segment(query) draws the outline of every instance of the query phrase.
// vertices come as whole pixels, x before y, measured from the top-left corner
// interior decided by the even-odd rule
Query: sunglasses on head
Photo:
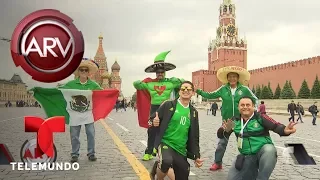
[[[88,72],[90,70],[88,69],[84,68],[86,69],[79,69],[80,72]]]
[[[190,92],[194,90],[190,87],[181,87],[180,90],[182,91],[186,91],[186,90]]]

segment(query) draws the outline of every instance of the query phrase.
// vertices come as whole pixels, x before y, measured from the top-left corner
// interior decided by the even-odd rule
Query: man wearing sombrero
[[[219,69],[217,73],[217,78],[225,85],[223,85],[215,91],[211,92],[205,92],[199,89],[195,92],[203,97],[207,99],[213,99],[222,98],[222,108],[221,110],[222,120],[225,121],[235,116],[240,116],[238,108],[239,101],[241,97],[247,96],[251,97],[257,101],[258,99],[250,89],[247,85],[250,79],[250,73],[245,69],[241,67],[233,66],[224,67]],[[218,145],[215,153],[215,157],[214,164],[210,168],[210,170],[214,171],[222,169],[222,160],[228,143],[229,137],[224,137],[226,138],[219,139]]]
[[[174,99],[178,94],[178,90],[183,80],[174,77],[170,78],[165,78],[165,72],[172,70],[176,68],[176,66],[170,63],[165,62],[165,58],[170,51],[166,51],[168,52],[163,52],[156,56],[154,60],[154,64],[148,66],[145,70],[146,73],[156,73],[156,79],[147,78],[142,81],[139,80],[134,82],[133,85],[137,90],[137,101],[138,119],[140,127],[148,128],[148,138],[147,147],[145,151],[145,155],[143,156],[143,160],[147,161],[153,159],[153,155],[155,155],[154,148],[154,143],[158,127],[152,127],[149,121],[149,116],[155,112],[163,102],[170,99]]]
[[[90,90],[102,90],[102,88],[96,82],[92,81],[89,77],[94,74],[98,71],[98,66],[94,61],[90,60],[82,60],[82,61],[78,68],[74,73],[76,79],[70,81],[64,85],[63,85],[57,88],[64,89],[69,89]],[[70,126],[71,141],[72,149],[71,158],[71,162],[77,162],[79,156],[80,142],[79,138],[81,129],[81,125],[77,126]],[[85,128],[87,136],[88,145],[87,150],[88,148],[88,153],[87,155],[89,160],[92,161],[96,161],[95,150],[95,130],[94,123],[90,122],[92,123],[86,124],[85,123]]]

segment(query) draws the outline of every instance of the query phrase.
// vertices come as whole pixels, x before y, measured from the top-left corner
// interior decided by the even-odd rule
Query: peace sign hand
[[[296,131],[295,127],[294,127],[297,123],[290,122],[289,125],[286,126],[284,130],[284,132],[287,136],[288,135],[295,133]]]

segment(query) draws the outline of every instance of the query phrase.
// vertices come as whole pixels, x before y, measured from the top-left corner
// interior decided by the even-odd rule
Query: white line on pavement
[[[27,116],[29,115],[25,115],[25,116],[16,117],[8,119],[2,120],[0,120],[0,122],[3,122],[15,119],[24,118],[26,116]],[[41,113],[34,113],[34,115],[39,114],[43,114]],[[30,116],[31,116],[30,114],[29,117]]]
[[[114,119],[110,117],[108,117],[106,118],[113,121]]]
[[[291,137],[304,140],[312,141],[320,143],[320,141],[311,139],[303,138],[295,136],[288,136]]]
[[[140,140],[141,143],[146,147],[147,147],[147,142],[143,140]]]
[[[320,156],[318,155],[308,153],[310,156],[320,158]],[[274,147],[284,150],[287,149],[285,147],[277,146]]]
[[[147,142],[143,140],[140,140],[141,143],[146,147],[147,147]],[[190,175],[194,176],[195,174],[194,173],[190,171],[189,175]]]
[[[116,123],[120,128],[127,132],[130,130],[127,129],[123,126],[118,123]]]

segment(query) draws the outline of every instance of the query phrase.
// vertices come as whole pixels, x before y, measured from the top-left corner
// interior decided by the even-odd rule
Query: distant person
[[[209,103],[207,103],[206,107],[207,111],[207,115],[211,114],[210,113],[211,108],[211,104]]]
[[[211,107],[212,115],[216,116],[216,112],[218,108],[218,106],[216,102],[213,102]]]
[[[289,122],[292,120],[293,123],[295,121],[295,117],[296,105],[293,100],[292,100],[290,104],[288,104],[287,112],[288,111],[290,113]]]
[[[304,115],[304,109],[302,105],[300,103],[299,101],[297,105],[296,111],[298,115],[297,123],[300,119],[301,123],[304,123],[302,119],[302,115]]]
[[[317,108],[317,102],[313,102],[315,103],[313,105],[309,107],[309,111],[312,115],[313,117],[312,124],[315,125],[316,125],[317,112],[318,113],[319,112]]]
[[[258,112],[261,114],[266,114],[266,108],[264,102],[265,101],[261,101],[261,103],[258,108]]]

